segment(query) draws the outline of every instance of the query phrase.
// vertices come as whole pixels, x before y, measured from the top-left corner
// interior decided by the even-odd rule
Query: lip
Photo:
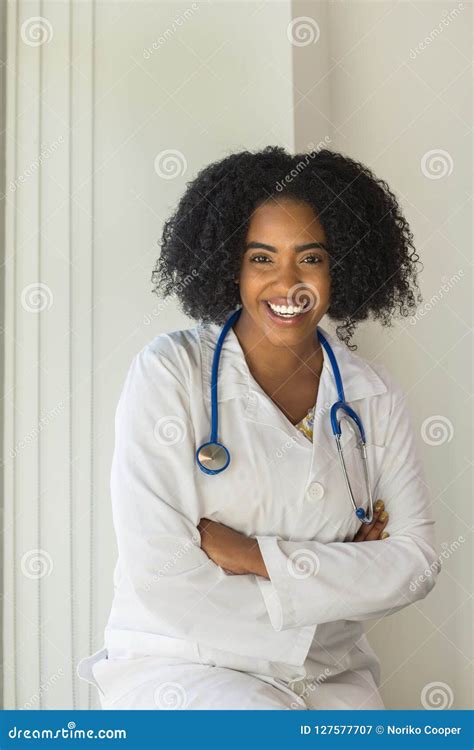
[[[279,316],[272,311],[267,301],[265,300],[261,302],[269,318],[277,325],[284,327],[291,327],[298,326],[302,322],[310,308],[310,307],[306,311],[299,314],[293,317],[286,319]]]

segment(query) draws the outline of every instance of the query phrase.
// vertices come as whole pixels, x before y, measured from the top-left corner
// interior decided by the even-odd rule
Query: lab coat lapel
[[[366,430],[366,439],[370,442],[372,437],[367,432],[368,424],[365,417],[374,407],[373,397],[385,393],[388,389],[383,381],[367,361],[352,352],[336,337],[321,329],[332,349],[340,371],[344,390],[345,400],[358,414],[362,421]],[[330,411],[333,404],[339,400],[335,379],[329,357],[323,347],[324,357],[324,367],[321,379],[313,436],[313,453],[311,471],[311,477],[316,476],[327,482],[335,468],[339,471],[340,460],[330,418]],[[357,449],[359,434],[354,431],[350,423],[344,420],[341,424],[341,444],[346,461],[360,463],[359,453]],[[341,418],[342,412],[337,414]]]
[[[339,458],[336,441],[332,431],[330,412],[332,405],[339,400],[331,363],[325,349],[323,349],[324,359],[317,397],[313,428],[313,438],[312,442],[295,426],[288,420],[257,383],[247,391],[244,415],[245,419],[277,429],[306,448],[310,454],[308,482],[315,477],[324,477],[330,474],[334,466],[339,467]],[[387,389],[384,384],[368,364],[355,362],[352,353],[347,356],[343,345],[339,345],[322,329],[333,350],[341,372],[347,402],[354,402],[383,392]],[[356,449],[358,437],[348,422],[343,422],[340,442],[346,456]],[[357,402],[353,406],[357,411]]]
[[[311,444],[301,431],[294,426],[255,380],[250,371],[239,341],[234,331],[230,328],[224,340],[222,347],[218,374],[217,397],[218,404],[233,398],[242,398],[243,417],[246,421],[261,424],[281,432],[295,440],[310,452]],[[202,344],[203,362],[202,360],[203,390],[210,410],[213,354],[222,328],[214,324],[199,324],[198,329]]]
[[[219,366],[218,387],[218,403],[234,398],[241,398],[243,402],[243,416],[246,420],[271,427],[294,439],[313,452],[312,462],[317,462],[317,469],[329,468],[338,457],[336,444],[332,431],[330,419],[330,407],[339,399],[332,368],[327,351],[323,348],[323,365],[318,392],[314,423],[314,431],[312,443],[291,423],[252,377],[239,341],[234,331],[230,328],[223,342]],[[318,326],[332,348],[341,373],[346,401],[351,405],[356,401],[384,393],[387,389],[384,383],[369,363],[349,350],[343,343]],[[211,403],[211,378],[213,354],[222,326],[200,323],[198,327],[203,353],[202,369],[204,397]],[[350,449],[356,445],[356,437],[347,423],[343,423],[341,445]]]

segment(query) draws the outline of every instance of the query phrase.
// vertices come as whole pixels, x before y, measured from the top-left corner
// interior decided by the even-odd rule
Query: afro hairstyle
[[[358,323],[371,316],[387,327],[395,313],[407,317],[421,299],[416,282],[418,257],[412,241],[413,235],[394,195],[385,181],[378,179],[368,167],[340,153],[326,149],[291,155],[281,146],[268,146],[261,151],[233,153],[203,168],[188,185],[173,214],[164,224],[161,241],[161,252],[152,274],[153,292],[166,297],[176,292],[183,312],[195,320],[222,325],[228,317],[241,303],[239,288],[235,281],[239,276],[248,228],[253,211],[270,198],[286,198],[304,202],[312,208],[325,232],[331,279],[329,317],[340,324],[336,326],[337,337],[351,349],[358,349],[350,340]]]

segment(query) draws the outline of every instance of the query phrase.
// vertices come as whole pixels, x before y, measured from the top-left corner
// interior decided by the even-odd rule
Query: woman
[[[387,326],[396,310],[405,315],[415,307],[416,256],[410,230],[390,189],[361,164],[328,150],[293,156],[277,146],[234,154],[205,168],[187,188],[174,215],[164,226],[161,254],[154,271],[155,291],[178,294],[184,312],[200,322],[191,328],[158,335],[134,357],[118,404],[111,490],[119,556],[114,577],[115,595],[102,649],[80,665],[79,674],[99,687],[103,708],[288,709],[384,708],[379,692],[381,666],[364,633],[362,621],[388,615],[429,594],[436,578],[422,575],[428,567],[437,572],[430,501],[403,392],[382,364],[368,363],[354,353],[350,340],[357,324],[371,315]],[[370,489],[378,502],[370,523],[361,523],[350,502],[331,426],[330,410],[339,395],[329,354],[319,334],[329,343],[341,373],[347,402],[357,413],[365,429]],[[212,474],[197,462],[198,448],[211,440],[213,357],[223,324],[229,321],[218,364],[218,441],[226,446],[231,460],[225,469]],[[341,442],[356,504],[370,511],[356,431],[343,419]],[[324,315],[339,322],[333,337],[319,325]]]

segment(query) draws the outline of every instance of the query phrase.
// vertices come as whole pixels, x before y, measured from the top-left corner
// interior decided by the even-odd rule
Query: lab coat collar
[[[308,462],[307,469],[301,469],[308,483],[316,477],[321,484],[328,483],[334,466],[338,464],[340,459],[329,416],[332,405],[339,400],[331,363],[323,346],[323,366],[319,383],[313,428],[314,439],[310,441],[297,426],[290,421],[255,380],[251,374],[239,341],[234,331],[230,328],[223,342],[220,361],[217,394],[218,402],[240,399],[242,408],[239,416],[256,426],[277,431],[275,440],[267,446],[272,461],[277,460],[281,450],[299,447],[304,451]],[[367,362],[347,348],[343,343],[319,326],[332,349],[340,370],[347,403],[358,401],[353,407],[361,415],[363,410],[360,400],[385,393],[388,389],[378,374]],[[201,343],[202,357],[202,385],[204,398],[211,413],[211,378],[213,355],[222,327],[214,324],[199,324],[197,328]],[[349,461],[359,443],[358,434],[346,423],[341,433],[340,445]],[[369,443],[374,442],[370,420],[363,424]]]
[[[242,396],[247,397],[246,416],[257,419],[257,400],[260,395],[268,400],[268,396],[252,376],[237,336],[231,326],[222,345],[219,368],[218,387],[218,402]],[[347,403],[387,392],[387,387],[380,377],[367,361],[352,352],[342,342],[319,325],[318,327],[328,341],[333,351],[340,370]],[[213,355],[222,326],[215,324],[201,322],[196,327],[201,342],[202,360],[203,394],[209,403],[211,399],[211,378]],[[330,361],[327,353],[323,346],[323,369],[320,380],[320,386],[324,391],[324,396],[334,402],[338,400],[337,390]]]

